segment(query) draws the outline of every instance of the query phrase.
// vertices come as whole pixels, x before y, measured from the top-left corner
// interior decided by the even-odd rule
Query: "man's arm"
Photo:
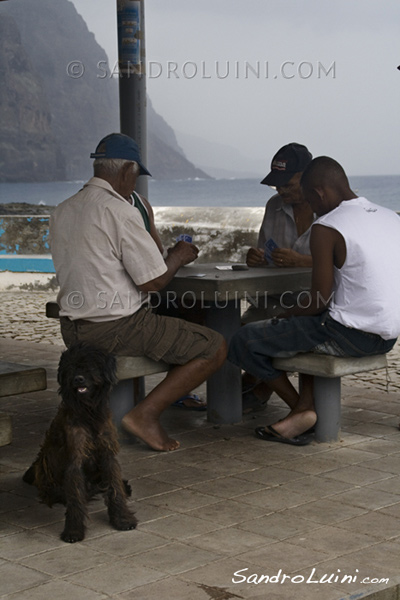
[[[344,241],[341,235],[334,229],[318,224],[312,227],[310,242],[311,255],[313,263],[311,292],[309,297],[304,300],[304,308],[301,306],[297,306],[280,315],[280,317],[316,315],[322,313],[328,306],[332,298],[334,275],[335,256],[337,253],[337,245]]]
[[[162,275],[137,287],[144,292],[157,292],[163,289],[172,279],[178,270],[178,269],[187,264],[194,261],[197,258],[199,250],[196,246],[188,242],[180,241],[172,248],[168,250],[168,255],[165,260],[167,268],[166,272]]]

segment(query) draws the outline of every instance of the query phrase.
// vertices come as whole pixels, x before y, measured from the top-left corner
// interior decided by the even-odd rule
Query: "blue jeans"
[[[291,357],[298,353],[312,351],[339,356],[361,357],[371,355],[383,354],[391,350],[397,339],[385,340],[378,335],[347,327],[342,325],[330,317],[327,310],[323,313],[315,316],[298,316],[287,319],[271,319],[248,324],[238,330],[232,338],[228,355],[229,360],[247,372],[263,380],[275,379],[281,375],[282,371],[275,369],[272,364],[272,359],[276,357]]]

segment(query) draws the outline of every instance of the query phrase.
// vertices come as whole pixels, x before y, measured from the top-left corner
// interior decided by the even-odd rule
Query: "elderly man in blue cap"
[[[94,160],[94,175],[79,192],[59,205],[51,216],[50,227],[51,249],[60,290],[58,295],[62,335],[67,347],[76,341],[88,342],[115,354],[145,356],[174,365],[165,378],[148,396],[121,420],[124,428],[156,450],[169,451],[179,448],[179,442],[169,437],[159,422],[161,413],[178,399],[203,382],[222,365],[226,357],[226,342],[220,334],[205,327],[180,319],[154,314],[149,301],[149,293],[159,291],[167,285],[179,268],[197,259],[198,250],[191,242],[179,241],[163,259],[162,244],[155,229],[150,204],[134,191],[139,175],[151,175],[142,162],[137,144],[133,139],[123,134],[113,133],[103,138],[91,156]]]

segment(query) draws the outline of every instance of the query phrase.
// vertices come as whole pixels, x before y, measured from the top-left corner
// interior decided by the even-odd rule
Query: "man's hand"
[[[168,258],[171,257],[171,258],[180,260],[180,266],[183,266],[192,262],[197,259],[199,253],[199,249],[193,244],[188,242],[183,241],[179,241],[174,247],[168,249]]]
[[[275,250],[271,254],[273,261],[274,265],[278,267],[312,267],[312,260],[311,255],[304,255],[297,252],[291,249],[287,248],[279,248]]]
[[[250,248],[247,254],[246,259],[246,264],[250,267],[255,267],[266,266],[267,262],[264,256],[264,252],[262,249],[256,248]]]

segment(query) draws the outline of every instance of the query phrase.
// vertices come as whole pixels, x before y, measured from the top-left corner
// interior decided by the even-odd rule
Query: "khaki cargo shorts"
[[[155,314],[150,306],[145,306],[132,315],[117,320],[97,323],[84,320],[77,320],[73,321],[61,316],[61,331],[66,347],[77,341],[90,343],[104,350],[118,355],[133,356],[146,356],[157,361],[162,360],[169,364],[176,364],[183,365],[196,358],[212,359],[223,342],[223,337],[215,331],[206,327],[177,318],[159,315]]]

